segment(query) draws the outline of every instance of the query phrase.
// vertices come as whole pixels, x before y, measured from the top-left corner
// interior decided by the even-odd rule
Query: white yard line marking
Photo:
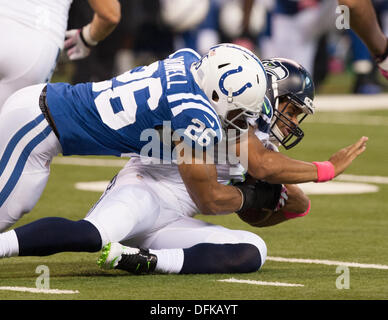
[[[303,183],[298,185],[302,190],[306,194],[316,194],[314,195],[324,194],[328,195],[333,194],[360,194],[378,192],[380,188],[375,185],[363,183],[345,182],[330,181],[325,183],[320,183],[318,184],[313,182],[307,183]]]
[[[338,182],[327,182],[323,184],[311,183],[307,183],[299,184],[299,187],[307,194],[358,194],[365,193],[378,192],[380,187],[373,185],[362,183]],[[76,189],[85,191],[102,192],[106,189],[109,183],[109,179],[105,181],[100,181],[78,182],[74,185]]]
[[[34,293],[54,294],[76,294],[80,292],[77,290],[70,290],[50,289],[44,289],[36,288],[22,287],[4,286],[0,286],[0,290],[9,291],[25,292]]]
[[[107,181],[103,181],[83,182],[79,182],[75,184],[75,188],[79,190],[88,191],[101,192],[105,191],[110,181],[106,180]]]
[[[317,95],[314,101],[317,110],[321,111],[340,112],[348,111],[350,112],[360,110],[369,110],[388,109],[388,94],[364,95],[352,95],[347,94],[343,95]]]
[[[345,116],[347,117],[337,116],[333,117],[331,114],[330,118],[327,114],[319,114],[314,118],[312,117],[307,120],[311,123],[315,123],[334,124],[356,125],[379,126],[388,126],[388,117],[378,116]]]
[[[74,157],[55,157],[52,163],[54,164],[69,165],[90,166],[114,167],[122,167],[127,163],[129,159],[126,160],[104,159],[82,158]]]
[[[269,261],[283,262],[292,263],[318,264],[327,265],[339,266],[343,266],[359,268],[373,269],[388,270],[388,265],[374,264],[366,264],[351,262],[335,261],[329,260],[307,259],[291,258],[275,257],[267,256],[266,260]]]
[[[69,165],[92,166],[103,166],[118,167],[122,167],[126,164],[128,160],[101,159],[95,159],[71,157],[72,158],[61,157],[57,157],[53,159],[53,164]],[[371,183],[388,184],[388,177],[378,176],[362,176],[356,175],[342,174],[334,179],[340,181],[349,181]]]
[[[368,183],[387,184],[388,184],[388,177],[376,176],[363,176],[346,174],[342,174],[335,178],[335,180],[342,181],[364,182]]]
[[[251,280],[247,280],[231,278],[230,279],[216,280],[220,282],[239,283],[250,284],[257,285],[272,286],[291,287],[302,287],[305,285],[299,284],[286,283],[278,282],[273,282],[261,281]]]

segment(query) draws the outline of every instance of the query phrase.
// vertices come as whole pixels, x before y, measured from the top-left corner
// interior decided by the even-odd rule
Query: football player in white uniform
[[[109,35],[121,19],[120,4],[117,0],[88,0],[95,13],[92,21],[80,30],[66,30],[69,10],[72,0],[22,0],[14,1],[0,0],[0,34],[2,49],[0,53],[0,110],[6,99],[17,90],[31,85],[50,81],[61,49],[65,49],[68,56],[71,60],[84,58],[89,54],[90,48]]]
[[[264,207],[272,214],[265,213],[265,218],[258,216],[253,224],[261,226],[274,224],[292,218],[306,214],[309,209],[309,200],[296,186],[289,186],[289,194],[291,202],[283,203],[287,198],[281,185],[271,185],[262,183],[227,185],[228,180],[232,178],[240,179],[244,171],[238,163],[231,175],[230,165],[217,165],[218,181],[226,194],[233,190],[244,195],[237,206],[221,203],[228,195],[216,196],[211,207],[214,211],[202,211],[195,197],[178,170],[180,165],[170,164],[144,164],[139,157],[133,157],[113,180],[101,198],[90,211],[86,218],[79,221],[72,221],[61,218],[45,218],[13,230],[0,234],[0,257],[35,255],[42,256],[64,251],[79,251],[96,252],[106,245],[99,261],[99,265],[127,270],[136,273],[156,271],[170,273],[252,272],[259,269],[264,263],[266,256],[266,245],[260,237],[250,232],[239,230],[230,230],[220,226],[212,225],[193,218],[196,213],[214,214],[237,211],[245,221],[245,212],[252,209],[259,211]],[[255,138],[260,137],[261,141],[270,149],[277,149],[268,139],[270,127],[277,135],[275,142],[288,146],[288,136],[295,136],[298,141],[304,136],[298,125],[300,114],[309,114],[313,112],[312,102],[313,86],[310,76],[295,64],[281,59],[265,61],[266,68],[273,78],[273,82],[269,95],[273,94],[273,104],[278,107],[277,120],[271,126],[272,110],[270,104],[265,103],[259,120],[250,127]],[[347,158],[359,148],[365,148],[357,144],[338,152],[331,160],[335,163],[337,158]],[[206,187],[207,177],[191,175],[192,183]],[[132,247],[124,247],[114,242],[124,241]],[[321,172],[320,179],[325,180],[329,178],[325,172]],[[294,91],[283,90],[283,82]],[[291,66],[298,71],[291,73]],[[212,196],[217,194],[208,188]],[[149,249],[138,249],[133,247],[144,247]],[[211,180],[211,187],[215,185]],[[210,164],[204,167],[211,168]]]

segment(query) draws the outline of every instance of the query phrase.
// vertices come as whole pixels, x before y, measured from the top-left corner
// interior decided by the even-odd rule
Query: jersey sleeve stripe
[[[183,111],[189,109],[194,109],[201,110],[205,112],[213,118],[216,122],[219,128],[221,128],[220,122],[218,117],[216,116],[211,112],[209,112],[209,110],[206,106],[199,104],[195,102],[184,102],[178,106],[171,108],[171,110],[173,114],[174,117],[181,113]]]
[[[190,93],[182,93],[178,94],[175,94],[167,96],[167,99],[169,103],[170,103],[182,100],[187,100],[191,99],[193,100],[197,100],[201,102],[209,108],[213,113],[216,117],[218,117],[217,113],[213,107],[211,105],[208,100],[207,100],[203,97],[202,96],[197,94],[197,95]]]

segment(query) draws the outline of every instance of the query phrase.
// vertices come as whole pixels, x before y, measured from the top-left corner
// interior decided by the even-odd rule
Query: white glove
[[[90,24],[80,29],[74,29],[66,31],[65,36],[64,48],[70,60],[76,60],[81,59],[87,57],[90,53],[91,47],[97,45],[97,41],[93,41],[90,36]]]

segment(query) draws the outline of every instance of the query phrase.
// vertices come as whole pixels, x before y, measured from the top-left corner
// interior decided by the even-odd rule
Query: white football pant
[[[163,180],[153,178],[154,172],[151,165],[148,169],[148,173],[143,170],[137,170],[135,165],[131,166],[131,160],[128,165],[119,172],[97,203],[90,211],[85,219],[93,224],[100,232],[103,246],[110,242],[120,242],[128,246],[155,249],[189,248],[199,243],[249,243],[254,245],[259,249],[263,264],[266,258],[267,249],[264,241],[257,235],[248,231],[236,230],[231,230],[221,226],[208,223],[191,217],[198,212],[193,205],[185,204],[192,201],[186,190],[182,191],[181,184],[173,182],[169,183]]]
[[[49,81],[54,71],[57,59],[59,55],[59,46],[41,31],[36,30],[10,19],[0,16],[0,37],[1,41],[0,60],[0,113],[4,103],[8,97],[19,89],[32,85]]]
[[[23,214],[32,210],[43,192],[49,176],[49,166],[52,158],[62,151],[59,141],[41,112],[39,105],[39,96],[45,84],[39,84],[19,90],[8,99],[0,114],[0,126],[1,130],[0,141],[0,233],[5,230],[21,218]]]

